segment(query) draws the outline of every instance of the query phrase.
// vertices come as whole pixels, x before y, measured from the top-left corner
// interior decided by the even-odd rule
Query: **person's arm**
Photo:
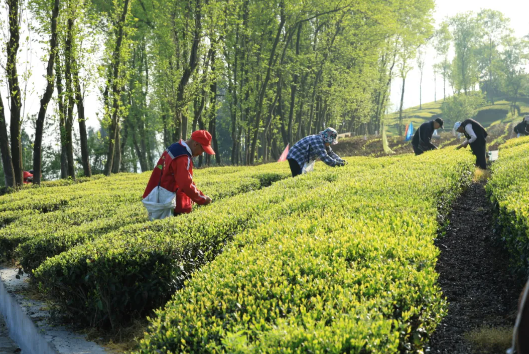
[[[346,161],[344,160],[340,157],[332,150],[330,146],[328,148],[328,155],[335,160],[341,162]]]
[[[467,124],[465,128],[465,130],[470,137],[470,139],[467,139],[466,142],[468,144],[473,143],[477,138],[477,137],[475,133],[472,128],[472,124]]]
[[[200,191],[199,191],[194,183],[190,172],[190,168],[192,164],[191,158],[187,156],[180,156],[175,159],[171,162],[172,166],[174,172],[175,180],[180,190],[188,196],[192,200],[196,203],[200,205],[208,204],[212,199],[205,195]]]
[[[311,149],[314,149],[314,151],[319,158],[326,164],[332,167],[334,167],[338,165],[343,165],[343,162],[332,157],[328,154],[322,139],[316,139],[312,141]]]

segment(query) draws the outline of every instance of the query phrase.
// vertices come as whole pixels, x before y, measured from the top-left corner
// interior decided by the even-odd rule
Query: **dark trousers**
[[[296,176],[301,174],[302,170],[297,161],[293,159],[288,159],[288,160],[292,174],[292,177],[296,177]]]
[[[412,145],[412,146],[413,150],[416,156],[419,155],[420,155],[424,152],[417,147],[418,146]]]
[[[482,169],[487,169],[486,162],[486,142],[484,141],[478,140],[471,144],[470,145],[471,149],[473,153],[476,157],[476,166],[477,166]]]

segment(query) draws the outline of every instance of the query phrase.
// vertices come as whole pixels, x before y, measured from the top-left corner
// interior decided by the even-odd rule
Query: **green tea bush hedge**
[[[222,254],[194,275],[163,309],[158,310],[138,353],[326,353],[378,353],[421,352],[429,337],[447,309],[436,282],[435,262],[439,251],[432,243],[438,232],[437,218],[439,197],[445,194],[444,203],[452,200],[459,194],[461,185],[470,182],[471,157],[454,151],[450,159],[440,159],[445,152],[432,152],[418,158],[412,156],[375,160],[380,164],[375,173],[367,173],[357,180],[354,173],[348,178],[328,184],[321,189],[320,199],[326,199],[327,207],[308,210],[241,232]]]
[[[489,181],[486,188],[496,206],[498,229],[501,240],[510,253],[514,267],[525,276],[529,273],[529,137],[513,139],[500,146],[499,158],[492,166],[492,177]]]

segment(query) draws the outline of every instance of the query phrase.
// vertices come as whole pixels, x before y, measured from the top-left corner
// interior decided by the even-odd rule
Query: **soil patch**
[[[438,282],[449,304],[448,315],[444,318],[431,338],[429,353],[443,354],[484,353],[482,349],[468,342],[466,338],[470,332],[485,328],[514,327],[518,297],[524,284],[509,271],[509,256],[498,243],[493,232],[493,217],[491,203],[487,197],[483,184],[473,183],[454,203],[446,235],[437,239],[435,243],[441,252],[436,267],[439,277]]]

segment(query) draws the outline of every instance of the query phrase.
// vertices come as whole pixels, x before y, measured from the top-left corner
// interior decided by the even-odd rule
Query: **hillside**
[[[529,97],[517,98],[517,117],[513,117],[509,116],[510,102],[507,98],[497,100],[494,105],[490,104],[479,108],[475,119],[481,123],[485,128],[502,123],[508,123],[520,120],[525,115],[529,114]],[[442,118],[441,109],[442,99],[435,102],[431,102],[422,105],[422,110],[418,106],[407,109],[403,111],[403,124],[409,124],[411,121],[415,127],[427,121],[434,119],[440,115]],[[397,135],[398,123],[398,112],[392,114],[388,117],[387,130],[389,136]],[[454,122],[447,122],[447,128],[451,128]],[[465,116],[460,119],[465,119]]]
[[[479,109],[475,119],[481,123],[488,130],[487,147],[489,151],[497,150],[499,145],[516,136],[512,131],[515,123],[519,122],[524,116],[529,114],[529,98],[520,98],[517,106],[518,114],[515,118],[509,114],[510,102],[506,100],[499,100],[493,105],[484,106]],[[361,136],[342,138],[333,149],[339,156],[369,156],[376,157],[385,156],[382,145],[382,137],[378,136]],[[441,108],[442,100],[423,104],[420,110],[418,106],[403,110],[403,125],[412,122],[415,130],[423,123],[441,116]],[[409,142],[405,142],[403,137],[397,135],[398,113],[394,113],[389,116],[387,125],[388,143],[391,150],[397,154],[414,153]],[[446,126],[444,130],[440,130],[439,137],[434,139],[434,144],[442,148],[459,144],[459,142],[452,133],[453,122],[445,122]]]

